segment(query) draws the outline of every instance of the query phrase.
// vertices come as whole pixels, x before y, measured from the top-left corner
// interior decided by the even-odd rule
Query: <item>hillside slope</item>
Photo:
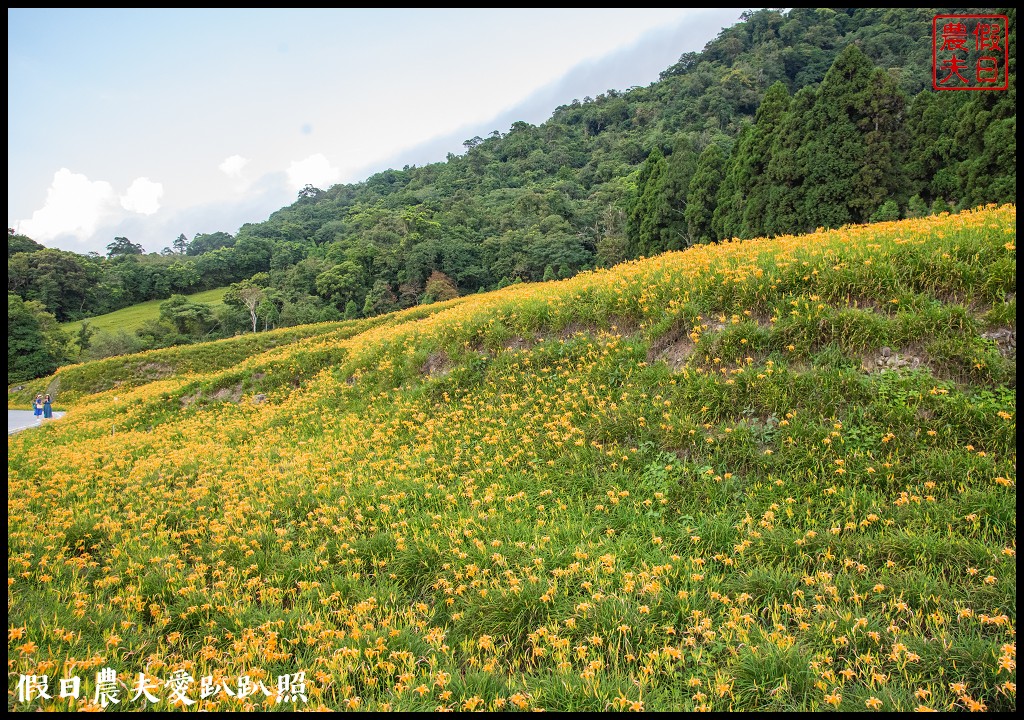
[[[1016,200],[1015,34],[1009,33],[1007,92],[934,92],[931,75],[936,15],[1005,15],[1014,27],[1015,9],[865,8],[763,9],[746,13],[698,52],[687,52],[648,86],[614,89],[554,108],[549,118],[537,125],[519,121],[465,141],[465,151],[425,165],[384,170],[358,182],[303,188],[294,202],[229,234],[225,229],[179,237],[173,253],[137,255],[126,237],[106,259],[46,248],[23,235],[9,237],[8,292],[40,303],[61,322],[92,316],[148,300],[248,281],[268,290],[256,311],[265,326],[284,326],[381,314],[440,298],[436,291],[452,282],[463,295],[497,289],[512,283],[566,278],[586,270],[716,240],[800,233],[857,222],[918,216]],[[228,336],[253,327],[248,312],[222,313],[215,328],[187,310],[172,327],[147,325],[141,339],[145,347],[166,346],[213,332]],[[15,369],[10,381],[47,374],[62,361],[59,341],[48,346],[37,339],[39,318],[17,311],[25,337],[8,345]],[[94,356],[130,346],[98,339]]]
[[[92,317],[85,320],[94,331],[116,332],[121,329],[132,333],[148,321],[157,321],[160,317],[160,305],[165,299],[147,301],[105,314]],[[207,304],[213,309],[223,306],[223,297],[229,288],[224,287],[186,295],[190,302]],[[68,333],[75,333],[81,328],[83,320],[61,323],[61,328]]]
[[[262,678],[271,689],[279,675],[305,672],[309,705],[340,709],[750,710],[1015,708],[1015,206],[849,228],[809,235],[696,247],[553,283],[520,285],[320,331],[234,362],[102,390],[85,364],[63,378],[67,418],[9,438],[9,673],[84,676],[84,696],[92,697],[92,668],[110,666],[133,679],[144,669],[161,682],[183,667],[194,677]],[[264,700],[215,694],[196,707],[233,710]],[[16,709],[69,707],[67,699],[19,704]]]

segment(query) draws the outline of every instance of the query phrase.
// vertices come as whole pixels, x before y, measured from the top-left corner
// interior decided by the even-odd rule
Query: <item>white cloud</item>
[[[227,158],[218,166],[219,170],[228,176],[234,178],[240,177],[243,169],[250,162],[249,159],[236,154]]]
[[[133,181],[124,195],[120,196],[120,203],[123,208],[129,211],[145,215],[152,215],[160,209],[160,199],[163,194],[163,185],[144,177],[140,177]]]
[[[317,153],[299,161],[293,161],[286,172],[290,184],[294,190],[298,190],[309,184],[321,189],[325,189],[340,181],[341,173],[340,169],[331,165],[328,159],[322,153]]]
[[[38,240],[51,240],[62,235],[91,236],[101,224],[117,212],[118,198],[111,185],[105,181],[90,181],[85,175],[74,173],[66,168],[62,168],[54,174],[53,181],[47,192],[46,202],[42,208],[33,212],[32,217],[19,223],[19,231]]]

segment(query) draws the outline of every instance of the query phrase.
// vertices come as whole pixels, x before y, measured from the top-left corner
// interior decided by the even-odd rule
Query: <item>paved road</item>
[[[37,426],[36,419],[31,410],[8,410],[8,433],[11,434],[20,430]],[[56,419],[61,417],[66,413],[54,411],[53,418]]]

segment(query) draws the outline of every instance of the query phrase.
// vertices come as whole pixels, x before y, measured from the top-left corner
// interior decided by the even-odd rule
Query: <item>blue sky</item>
[[[558,105],[613,89],[650,84],[685,51],[699,50],[746,9],[370,9],[328,10],[104,9],[8,9],[8,225],[49,246],[81,252],[103,251],[115,236],[125,236],[154,253],[183,233],[235,232],[245,222],[260,222],[291,201],[306,183],[325,188],[339,182],[357,182],[385,168],[442,161],[449,152],[461,153],[463,140],[497,130],[505,133],[516,120],[542,124]]]

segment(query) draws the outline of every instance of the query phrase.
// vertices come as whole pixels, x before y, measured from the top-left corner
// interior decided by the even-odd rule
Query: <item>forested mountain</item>
[[[799,9],[749,12],[700,51],[685,54],[650,86],[611,91],[558,107],[540,126],[518,121],[508,130],[466,140],[464,153],[430,165],[380,172],[359,183],[303,189],[296,202],[232,234],[221,232],[179,238],[161,254],[146,254],[127,238],[116,238],[106,258],[40,248],[29,239],[9,233],[9,292],[66,322],[147,300],[240,282],[228,299],[235,312],[194,325],[191,334],[231,333],[241,329],[371,315],[518,282],[568,277],[582,270],[725,238],[770,236],[1015,200],[1015,44],[1011,33],[1009,90],[982,92],[937,92],[932,89],[932,17],[949,9]],[[145,337],[149,346],[188,340],[174,312],[194,312],[178,303]],[[1007,14],[1015,27],[1015,10],[975,9],[958,13]]]

